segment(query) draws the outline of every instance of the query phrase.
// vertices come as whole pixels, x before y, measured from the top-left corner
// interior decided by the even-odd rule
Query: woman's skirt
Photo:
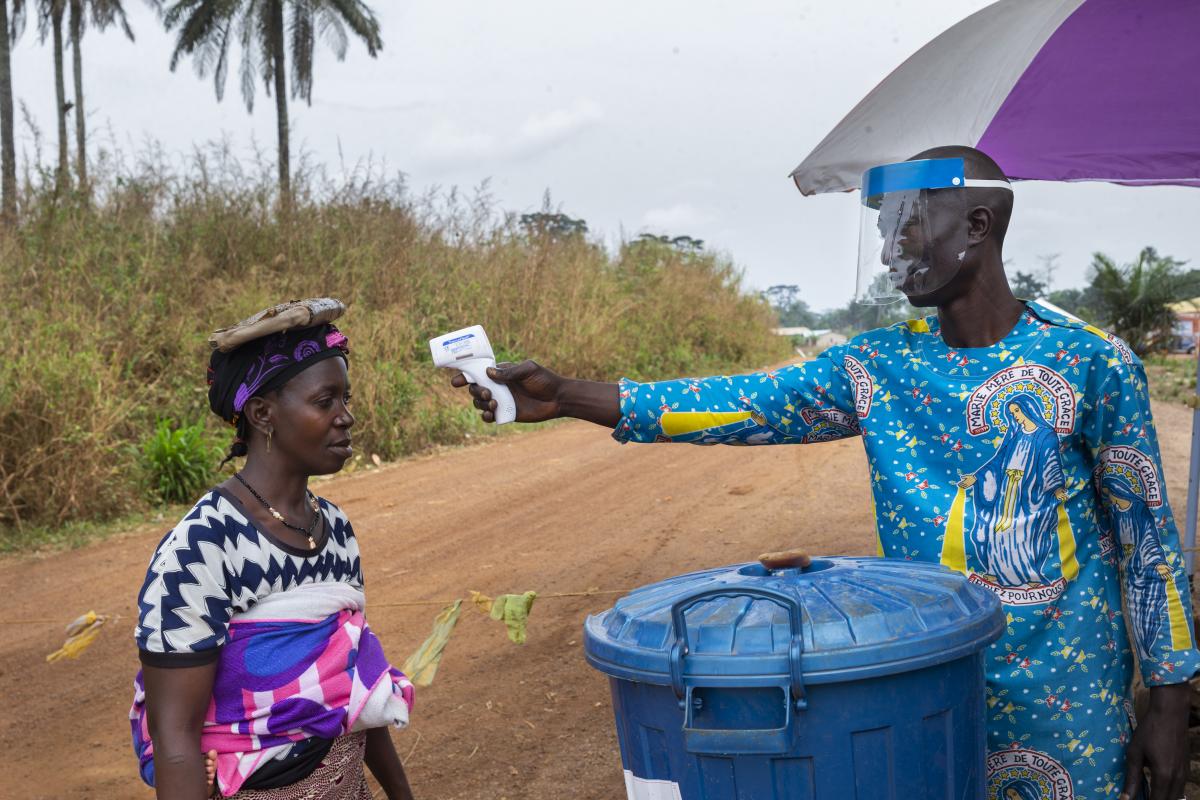
[[[364,770],[366,731],[361,731],[336,738],[319,766],[306,777],[291,785],[274,789],[252,790],[242,790],[231,796],[234,800],[370,800],[371,796]]]

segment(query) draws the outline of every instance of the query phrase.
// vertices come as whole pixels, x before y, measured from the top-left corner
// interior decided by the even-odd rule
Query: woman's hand
[[[965,489],[972,487],[976,482],[976,478],[974,474],[963,475],[958,484],[958,486]]]
[[[211,700],[213,684],[217,663],[202,666],[173,668],[143,667],[143,679],[146,696],[147,719],[154,748],[155,790],[159,800],[204,800],[210,796],[205,771],[204,755],[201,750],[201,733],[205,715]]]

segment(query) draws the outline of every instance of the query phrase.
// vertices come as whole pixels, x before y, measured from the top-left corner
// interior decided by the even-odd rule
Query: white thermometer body
[[[429,340],[434,366],[460,370],[469,382],[477,384],[488,389],[497,405],[494,415],[496,424],[512,423],[516,418],[516,404],[509,388],[492,380],[487,374],[487,368],[496,365],[494,354],[486,334],[480,324],[446,334]]]

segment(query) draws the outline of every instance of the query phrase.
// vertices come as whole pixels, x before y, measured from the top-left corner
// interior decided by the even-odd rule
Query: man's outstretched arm
[[[489,373],[493,379],[510,387],[516,400],[518,421],[535,422],[562,417],[584,419],[614,429],[614,436],[622,441],[763,444],[819,441],[860,435],[852,385],[841,363],[841,354],[830,351],[811,361],[779,369],[742,375],[639,383],[624,379],[618,384],[567,379],[529,360],[515,365],[501,365]],[[492,421],[495,403],[487,389],[472,385],[470,391],[485,421]],[[454,377],[452,384],[459,387],[468,385],[464,376]]]

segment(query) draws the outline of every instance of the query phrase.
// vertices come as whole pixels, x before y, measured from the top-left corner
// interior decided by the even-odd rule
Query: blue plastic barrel
[[[589,664],[608,675],[629,800],[906,800],[910,799],[983,800],[985,793],[985,694],[982,650],[1000,636],[1006,621],[996,596],[939,565],[873,558],[819,558],[806,567],[770,569],[757,562],[692,573],[638,589],[585,623],[585,648]]]

